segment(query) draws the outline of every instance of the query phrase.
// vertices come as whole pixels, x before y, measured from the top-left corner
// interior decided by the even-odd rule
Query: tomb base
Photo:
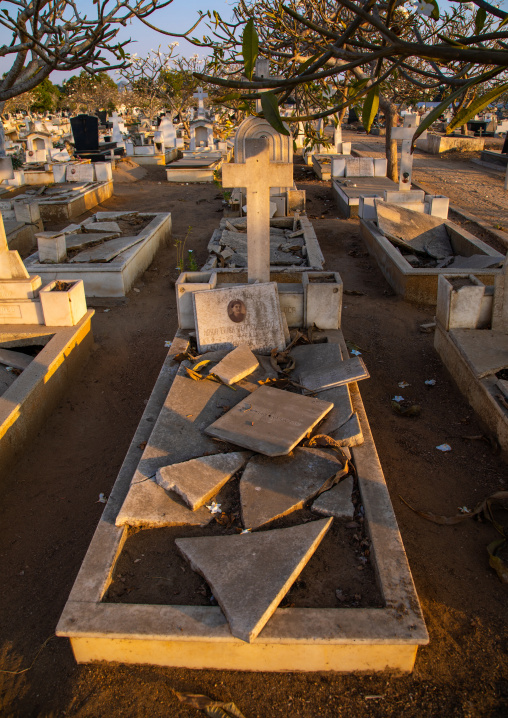
[[[0,347],[21,351],[25,345],[43,345],[42,349],[22,373],[0,398],[0,475],[7,477],[7,469],[25,447],[36,435],[47,418],[55,408],[87,358],[93,346],[93,337],[90,320],[95,313],[90,309],[75,327],[56,327],[25,325],[0,326]]]
[[[486,285],[493,285],[495,276],[501,273],[503,269],[473,269],[469,271],[467,267],[455,268],[449,266],[445,268],[413,268],[401,253],[379,230],[375,224],[371,221],[360,219],[360,230],[370,255],[376,260],[382,273],[394,291],[404,297],[405,301],[436,306],[439,275],[455,276],[470,273]],[[465,257],[469,257],[476,254],[497,257],[502,261],[504,256],[462,228],[447,220],[443,221],[450,230],[450,239],[454,252]]]
[[[220,670],[279,671],[380,671],[411,672],[418,646],[428,644],[428,637],[388,492],[358,388],[350,385],[354,409],[358,412],[365,440],[363,444],[352,449],[372,545],[371,555],[383,600],[382,608],[278,608],[257,638],[251,644],[233,637],[222,611],[215,606],[107,603],[105,599],[112,575],[128,534],[128,528],[115,526],[115,521],[143,452],[140,447],[149,440],[154,424],[162,410],[179,365],[173,358],[188,347],[187,333],[179,332],[174,340],[121,469],[104,512],[56,630],[58,636],[69,638],[77,661],[82,663],[98,660]],[[325,333],[329,341],[339,343],[345,357],[347,353],[342,335],[338,331]]]

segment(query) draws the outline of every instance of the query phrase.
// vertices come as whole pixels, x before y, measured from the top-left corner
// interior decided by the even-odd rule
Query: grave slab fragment
[[[284,333],[276,282],[208,290],[194,293],[193,297],[198,346],[200,353],[220,349],[232,349],[243,344],[248,346],[251,350],[269,354],[274,347],[282,351],[285,347]]]
[[[370,375],[361,357],[355,356],[343,361],[323,366],[319,369],[307,371],[295,370],[298,382],[312,392],[320,392],[332,388],[364,379],[369,378]]]
[[[309,448],[296,448],[290,456],[276,457],[256,456],[251,459],[244,470],[240,483],[242,521],[245,528],[255,529],[304,507],[306,503],[318,494],[335,475],[343,469],[342,463],[331,453],[319,449]]]
[[[354,506],[352,502],[353,480],[352,476],[347,476],[340,482],[327,491],[322,493],[312,504],[312,510],[324,516],[331,516],[338,519],[348,519],[352,520],[354,516]]]
[[[225,454],[217,454],[210,456],[205,456],[185,462],[162,467],[157,470],[155,479],[157,484],[167,491],[177,493],[193,512],[197,510],[218,493],[222,486],[246,463],[250,456],[250,452],[233,452]]]
[[[213,368],[213,373],[225,383],[229,385],[236,383],[253,372],[260,364],[248,346],[242,345],[233,350]]]
[[[202,575],[210,586],[227,619],[233,635],[249,643],[254,641],[309,560],[329,528],[333,519],[324,519],[293,527],[252,534],[199,538],[177,539],[175,543],[194,570]]]
[[[385,203],[377,203],[376,210],[379,229],[390,239],[414,251],[424,253],[437,259],[441,259],[454,255],[449,236],[444,222],[441,218],[437,218],[396,205]]]
[[[261,386],[246,399],[240,402],[206,429],[205,434],[222,439],[269,456],[281,456],[289,453],[316,425],[333,408],[333,404],[316,398],[303,396],[266,386]]]

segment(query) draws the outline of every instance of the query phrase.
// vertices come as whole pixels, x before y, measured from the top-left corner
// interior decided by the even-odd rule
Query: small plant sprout
[[[177,267],[181,274],[185,269],[185,246],[190,233],[192,229],[192,226],[189,226],[186,234],[183,239],[176,239],[174,246],[176,247],[177,257]]]
[[[194,251],[192,249],[188,249],[188,266],[191,271],[196,271],[198,270],[198,266],[194,255]]]

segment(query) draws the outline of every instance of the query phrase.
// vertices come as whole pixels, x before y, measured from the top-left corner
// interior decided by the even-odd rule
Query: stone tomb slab
[[[313,371],[294,371],[297,377],[297,381],[307,389],[312,392],[317,393],[332,388],[364,379],[369,378],[370,375],[361,357],[355,356],[354,357],[335,363],[323,366]]]
[[[454,255],[453,250],[445,224],[442,218],[437,218],[396,205],[387,203],[376,203],[376,209],[379,229],[390,239],[400,245],[413,251],[427,254],[436,259],[443,259]]]
[[[354,506],[352,502],[353,480],[352,476],[347,476],[340,482],[327,491],[321,493],[317,499],[312,503],[312,510],[322,515],[342,519],[352,520],[354,516]]]
[[[260,364],[248,346],[242,345],[236,348],[226,355],[213,369],[213,374],[220,378],[226,384],[230,385],[235,383],[254,372]]]
[[[246,399],[240,402],[206,429],[206,434],[232,443],[268,456],[280,456],[288,454],[333,408],[333,404],[313,397],[308,397],[262,385]]]
[[[193,294],[194,309],[198,348],[201,353],[212,350],[231,349],[241,345],[246,345],[252,350],[268,355],[272,349],[284,350],[285,346],[284,332],[276,282],[268,282],[234,287],[201,291]]]
[[[224,484],[246,463],[250,456],[250,452],[231,452],[233,453],[217,454],[210,456],[205,456],[185,462],[169,465],[158,469],[155,478],[157,484],[166,490],[178,494],[192,511],[198,509],[217,494]]]
[[[227,618],[232,635],[249,643],[254,641],[315,551],[334,519],[323,519],[293,527],[251,534],[181,539],[175,541],[178,548],[194,570],[204,577]]]
[[[277,457],[255,456],[248,463],[243,473],[240,483],[242,521],[245,528],[255,529],[301,508],[321,491],[343,468],[342,463],[330,452],[312,448],[296,448],[290,456]]]

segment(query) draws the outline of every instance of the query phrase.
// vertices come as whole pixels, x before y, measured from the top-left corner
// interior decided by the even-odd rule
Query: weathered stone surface
[[[193,570],[202,575],[210,586],[229,623],[231,633],[236,637],[248,642],[254,641],[309,560],[329,528],[333,519],[324,519],[289,528],[250,534],[197,538],[177,539],[175,543],[180,551],[189,562]]]
[[[277,457],[256,456],[251,459],[244,470],[240,483],[240,492],[243,527],[254,529],[301,508],[319,492],[327,482],[343,469],[341,462],[332,454],[319,449],[305,448],[296,448],[291,456]]]
[[[480,254],[473,254],[472,256],[466,257],[458,255],[453,260],[449,266],[456,268],[473,269],[496,268],[502,265],[504,261],[502,257],[496,257]]]
[[[324,366],[316,370],[295,372],[298,378],[298,382],[312,392],[320,392],[328,389],[368,378],[370,375],[361,357],[355,356],[340,362]]]
[[[354,515],[354,506],[352,502],[353,480],[352,476],[347,476],[340,482],[327,491],[322,493],[312,504],[312,510],[323,515],[341,519],[353,519]]]
[[[443,218],[436,218],[426,214],[407,209],[401,206],[388,203],[378,203],[376,209],[379,229],[390,239],[416,252],[425,253],[437,259],[448,257],[454,254]]]
[[[90,262],[109,262],[117,256],[131,247],[144,240],[147,236],[138,236],[136,237],[121,237],[114,239],[108,241],[91,249],[85,250],[74,257],[69,261],[73,263]]]
[[[323,422],[317,429],[318,433],[326,434],[330,435],[350,420],[353,414],[353,410],[349,390],[347,385],[337,387],[321,392],[319,398],[323,400],[333,402],[333,408],[330,413],[326,416]]]
[[[105,242],[111,239],[115,239],[119,237],[119,233],[96,233],[98,234],[90,233],[73,233],[65,235],[67,251],[72,250],[87,246],[97,242]]]
[[[276,282],[269,282],[195,292],[193,296],[199,352],[221,349],[232,349],[243,344],[255,351],[268,354],[274,348],[281,350],[285,348],[284,334]]]
[[[116,526],[126,525],[134,527],[153,528],[172,526],[190,525],[205,526],[212,520],[213,516],[209,510],[203,507],[193,511],[185,506],[175,494],[171,495],[151,479],[145,479],[131,485],[127,496],[116,519]]]
[[[209,500],[218,493],[221,488],[238,470],[242,468],[250,456],[250,452],[234,452],[202,457],[185,462],[162,467],[157,470],[155,479],[157,484],[167,491],[172,491],[179,495],[193,512],[202,506]]]
[[[33,357],[28,355],[21,352],[0,348],[0,364],[13,367],[17,369],[24,369],[33,361]]]
[[[213,373],[221,379],[225,383],[229,385],[236,383],[253,372],[259,365],[258,361],[247,345],[241,345],[236,348],[227,354],[228,355],[213,368]]]
[[[311,344],[298,346],[291,349],[291,355],[294,359],[296,365],[293,371],[295,375],[302,373],[310,373],[314,371],[319,371],[332,365],[342,362],[342,357],[339,345],[335,343],[329,342],[330,343]]]
[[[362,444],[364,440],[359,418],[357,413],[354,413],[348,421],[336,430],[331,432],[330,435],[340,446],[356,446]]]
[[[99,233],[103,232],[110,233],[116,233],[121,234],[121,230],[119,226],[116,222],[112,221],[97,221],[84,226],[85,232]]]
[[[279,456],[288,454],[321,419],[333,408],[333,404],[316,398],[303,396],[266,386],[262,386],[241,402],[206,429],[207,434],[233,443],[269,456]]]

